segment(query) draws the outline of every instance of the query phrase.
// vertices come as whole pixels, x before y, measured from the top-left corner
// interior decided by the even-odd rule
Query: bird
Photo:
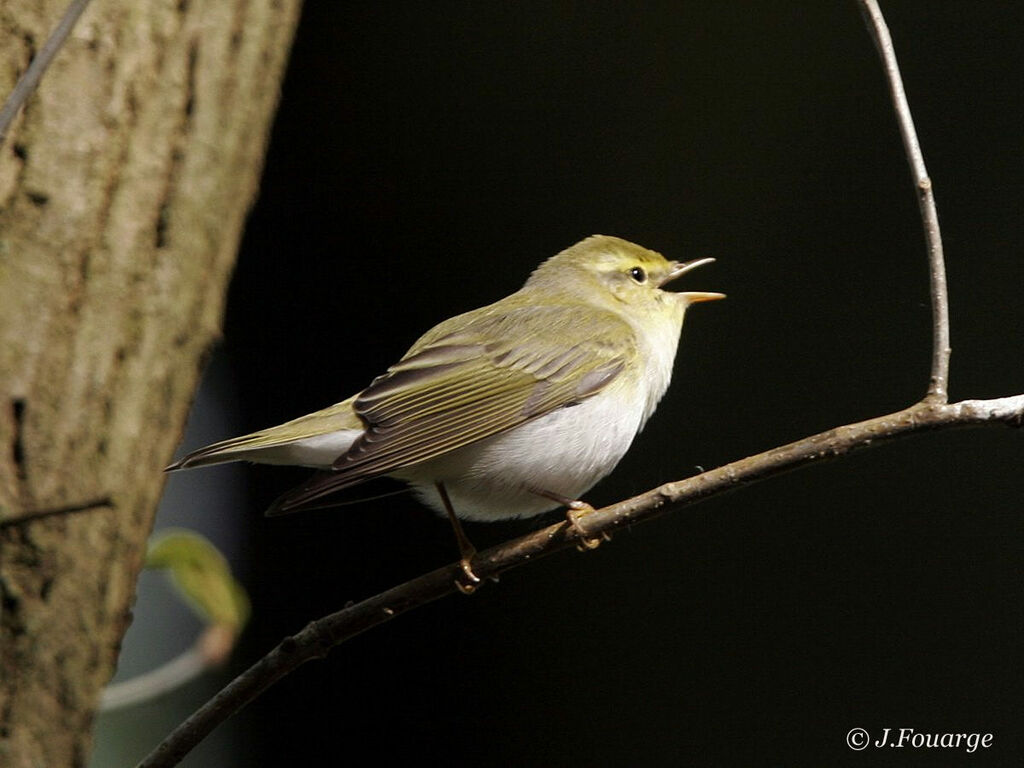
[[[447,516],[453,527],[466,579],[459,588],[469,592],[479,580],[471,568],[475,550],[458,522],[528,518],[565,506],[571,526],[592,508],[579,498],[613,470],[655,410],[670,383],[685,313],[691,304],[726,298],[722,293],[665,291],[667,283],[715,259],[707,258],[678,262],[618,237],[593,234],[538,265],[520,290],[494,303],[447,319],[422,335],[396,364],[348,399],[282,424],[192,450],[165,469],[171,471],[235,461],[305,466],[321,470],[308,481],[277,499],[266,514],[275,515],[306,509],[325,496],[384,475],[406,482],[426,505]]]

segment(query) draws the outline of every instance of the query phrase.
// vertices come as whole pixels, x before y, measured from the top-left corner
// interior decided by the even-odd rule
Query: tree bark
[[[90,726],[100,691],[112,675],[163,478],[161,472],[179,439],[204,356],[218,335],[226,288],[248,208],[254,199],[268,132],[299,10],[299,0],[183,0],[141,3],[124,0],[98,0],[87,10],[0,150],[0,764],[7,766],[81,766],[88,760]],[[7,94],[64,10],[65,0],[8,0],[0,12],[0,91]],[[78,507],[80,511],[38,516],[42,512]]]

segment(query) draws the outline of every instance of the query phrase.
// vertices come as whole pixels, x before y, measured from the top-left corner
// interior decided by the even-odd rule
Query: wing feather
[[[321,496],[443,455],[597,394],[622,374],[636,342],[632,328],[617,315],[561,306],[504,308],[503,301],[441,324],[418,341],[404,358],[357,396],[352,407],[366,426],[365,432],[335,464],[333,471],[319,476],[278,500],[271,512],[289,512]]]

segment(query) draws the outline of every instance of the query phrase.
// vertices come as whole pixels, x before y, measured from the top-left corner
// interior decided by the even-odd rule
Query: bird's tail
[[[165,472],[236,461],[251,461],[261,463],[298,465],[316,467],[330,467],[364,431],[364,426],[352,408],[354,397],[330,407],[277,426],[222,441],[197,449],[166,467]]]

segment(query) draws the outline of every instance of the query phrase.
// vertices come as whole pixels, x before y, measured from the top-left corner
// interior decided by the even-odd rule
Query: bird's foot
[[[587,503],[579,500],[573,500],[568,503],[566,517],[570,527],[577,535],[577,548],[580,552],[596,549],[604,541],[610,541],[610,536],[602,532],[599,537],[590,536],[581,522],[586,516],[595,511],[593,507]]]
[[[474,573],[469,557],[463,557],[460,561],[460,566],[462,571],[463,577],[457,577],[454,582],[457,589],[464,595],[474,594],[482,580]]]

